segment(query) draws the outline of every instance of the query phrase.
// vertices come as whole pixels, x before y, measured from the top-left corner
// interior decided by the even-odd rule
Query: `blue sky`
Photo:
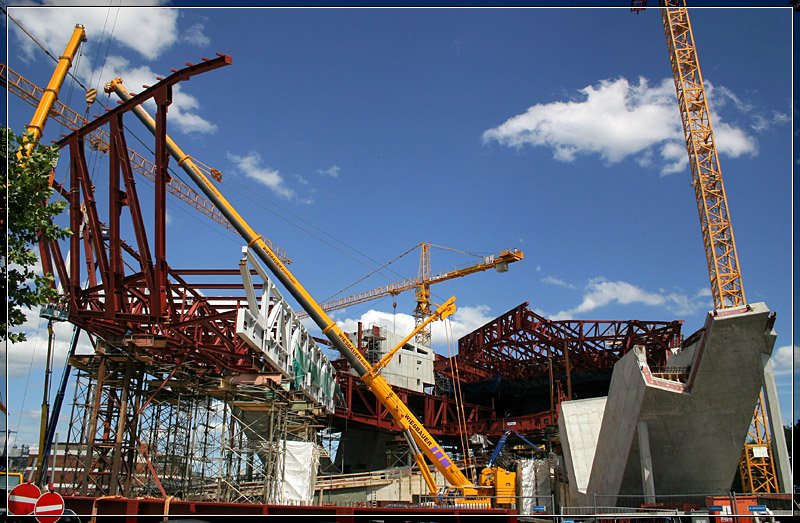
[[[504,274],[486,272],[434,286],[433,302],[456,295],[459,311],[452,319],[451,347],[457,338],[526,300],[538,312],[555,318],[685,320],[685,336],[700,327],[712,303],[695,201],[686,161],[662,23],[656,10],[633,14],[627,9],[124,9],[102,7],[94,9],[9,9],[10,13],[56,56],[61,53],[76,21],[86,25],[88,38],[74,72],[85,85],[98,88],[118,74],[133,91],[187,62],[220,52],[233,56],[233,64],[181,84],[170,112],[169,132],[185,151],[224,173],[220,189],[254,228],[288,251],[295,275],[320,302],[422,241],[483,255],[514,247],[524,250],[527,257]],[[765,301],[778,315],[774,358],[785,424],[791,421],[792,304],[791,279],[792,146],[791,11],[787,9],[717,9],[691,9],[696,44],[709,95],[748,302]],[[168,202],[168,259],[174,268],[235,268],[242,241],[176,199]],[[30,367],[32,375],[24,405],[12,403],[11,425],[22,442],[35,443],[41,386],[35,385],[44,357],[44,327],[31,317],[28,344],[10,347],[9,388],[23,387]],[[397,296],[395,314],[391,297],[334,313],[346,330],[359,320],[410,329],[414,293]],[[44,87],[54,63],[11,23],[8,62],[11,68]],[[415,276],[419,263],[416,251],[347,291],[343,295]],[[435,248],[431,261],[435,273],[473,262],[477,259]],[[30,107],[9,97],[9,125],[19,131],[31,115]],[[83,92],[68,82],[60,98],[83,113]],[[435,349],[446,355],[449,344],[441,325],[434,330]],[[133,119],[127,123],[132,132],[152,148],[150,134]],[[59,325],[60,355],[68,342],[68,327]],[[45,130],[49,139],[61,132],[53,122]],[[129,146],[144,154],[145,148],[129,137]]]

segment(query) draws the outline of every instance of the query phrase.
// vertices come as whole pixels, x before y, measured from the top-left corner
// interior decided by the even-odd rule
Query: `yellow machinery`
[[[308,314],[335,348],[342,354],[350,366],[384,406],[402,430],[431,494],[437,494],[439,490],[425,462],[425,458],[433,464],[451,486],[450,494],[455,496],[454,502],[464,506],[489,507],[494,493],[492,488],[473,484],[464,474],[411,411],[392,389],[380,372],[397,351],[410,339],[434,320],[446,318],[455,311],[454,296],[439,306],[435,312],[419,323],[411,334],[374,366],[370,364],[342,330],[327,314],[289,270],[287,266],[265,241],[261,235],[257,234],[213,184],[202,170],[187,168],[184,160],[184,170],[241,236],[249,246]],[[134,113],[153,133],[152,119],[143,108],[139,107]],[[125,101],[131,98],[117,81],[109,85],[108,89],[113,91]],[[171,153],[186,158],[176,147]]]
[[[481,471],[480,478],[480,485],[490,487],[493,491],[494,500],[495,507],[513,507],[516,503],[516,473],[508,471],[500,467],[494,467],[490,468],[485,468]]]
[[[432,276],[430,265],[430,251],[432,244],[428,242],[422,242],[418,244],[420,251],[419,276],[365,291],[346,297],[321,303],[321,307],[326,311],[330,311],[339,309],[388,296],[393,296],[415,288],[416,300],[416,306],[414,312],[415,324],[419,325],[425,318],[431,314],[430,303],[430,285],[439,283],[494,268],[498,272],[507,272],[509,264],[524,259],[524,252],[516,249],[510,250],[503,250],[496,254],[485,257],[478,263],[444,272]],[[417,344],[424,346],[430,346],[430,333],[424,328],[417,337]],[[307,316],[300,313],[300,317]]]
[[[689,160],[708,266],[708,270],[715,309],[745,310],[746,301],[738,257],[708,105],[688,12],[684,0],[660,0],[661,14],[666,36]],[[740,465],[744,489],[749,492],[779,492],[765,414],[761,398],[759,398],[749,436],[751,442],[745,446]],[[632,5],[636,11],[645,6],[647,0],[633,0]],[[751,450],[757,447],[765,449],[765,455],[755,456]]]
[[[80,44],[86,40],[84,26],[76,25],[64,53],[60,58],[48,84],[43,93],[31,121],[26,127],[31,134],[31,139],[24,147],[24,151],[19,152],[20,156],[30,156],[31,152],[42,136],[45,124],[49,114],[58,96],[59,91],[71,66]]]

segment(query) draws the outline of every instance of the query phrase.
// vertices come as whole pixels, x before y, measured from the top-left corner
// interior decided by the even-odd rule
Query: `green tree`
[[[40,237],[53,240],[63,239],[72,233],[66,228],[60,228],[53,219],[62,212],[66,205],[65,201],[49,202],[52,191],[48,179],[58,159],[58,148],[36,144],[28,158],[17,158],[17,151],[30,139],[28,135],[18,136],[3,126],[2,139],[3,169],[3,193],[7,195],[7,214],[3,208],[2,218],[7,234],[0,256],[7,256],[2,261],[2,281],[5,286],[7,281],[8,313],[6,322],[2,323],[0,335],[16,343],[26,339],[25,332],[10,332],[14,328],[25,323],[25,314],[23,310],[42,305],[57,298],[58,294],[54,287],[52,274],[36,274],[38,257],[35,248]]]

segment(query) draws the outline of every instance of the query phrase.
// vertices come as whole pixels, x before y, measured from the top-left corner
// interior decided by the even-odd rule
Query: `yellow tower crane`
[[[715,309],[737,309],[747,307],[738,257],[708,105],[688,11],[684,0],[660,0],[662,21],[664,26],[688,155],[700,221]],[[773,459],[767,416],[761,394],[759,398],[740,463],[740,470],[744,490],[748,492],[778,492],[779,488]],[[632,7],[636,12],[646,6],[647,0],[632,0]]]
[[[430,262],[430,251],[433,246],[453,251],[460,252],[454,249],[435,245],[429,242],[421,242],[417,245],[420,249],[419,273],[416,277],[389,284],[349,296],[324,302],[320,305],[323,310],[328,311],[336,310],[387,296],[395,296],[403,292],[414,289],[416,296],[416,305],[413,313],[415,320],[415,325],[419,326],[431,313],[430,294],[430,285],[450,280],[494,268],[498,272],[507,272],[509,264],[522,260],[524,256],[523,251],[515,249],[509,250],[503,250],[496,254],[484,257],[480,262],[467,266],[440,273],[432,276]],[[430,346],[431,337],[429,328],[424,328],[416,335],[415,343],[424,346]],[[300,318],[308,315],[300,313]]]

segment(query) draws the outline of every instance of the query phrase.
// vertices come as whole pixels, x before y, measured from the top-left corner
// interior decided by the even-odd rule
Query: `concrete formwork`
[[[675,372],[667,379],[648,367],[643,351],[632,350],[616,364],[597,439],[597,445],[589,465],[591,470],[585,492],[579,491],[578,504],[593,504],[600,497],[604,505],[614,505],[618,495],[686,494],[728,492],[735,475],[760,388],[764,382],[764,362],[771,354],[776,336],[772,328],[774,318],[765,304],[756,302],[748,311],[731,314],[708,315],[704,328],[699,331],[690,345],[671,357],[668,364],[686,372]],[[587,467],[585,462],[576,463],[574,419],[562,414],[564,425],[561,432],[562,445],[570,449],[570,458],[565,455],[571,479]],[[590,452],[584,451],[581,455],[586,459]],[[569,410],[570,401],[561,406]]]

